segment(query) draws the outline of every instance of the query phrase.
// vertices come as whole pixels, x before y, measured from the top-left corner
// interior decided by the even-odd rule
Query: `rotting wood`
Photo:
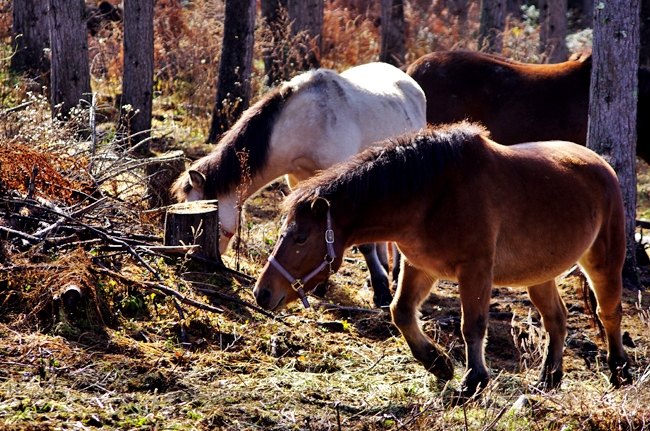
[[[62,302],[66,310],[70,311],[75,309],[83,297],[83,291],[78,285],[74,284],[68,284],[63,290],[61,297]]]

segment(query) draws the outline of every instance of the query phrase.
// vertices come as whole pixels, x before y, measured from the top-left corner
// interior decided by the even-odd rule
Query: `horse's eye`
[[[307,240],[307,237],[305,236],[297,236],[295,240],[296,244],[301,245],[305,244]]]

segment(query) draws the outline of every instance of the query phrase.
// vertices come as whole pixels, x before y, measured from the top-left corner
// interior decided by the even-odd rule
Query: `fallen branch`
[[[100,266],[97,268],[89,268],[92,270],[127,283],[137,284],[149,290],[155,290],[161,293],[165,296],[170,296],[177,299],[182,303],[188,305],[207,311],[218,313],[225,313],[223,309],[205,304],[189,298],[177,291],[164,285],[157,283],[145,281],[134,280],[114,271],[110,270],[107,268]]]
[[[227,295],[218,292],[212,289],[197,287],[201,285],[205,286],[214,287],[214,286],[208,283],[190,281],[186,280],[190,283],[196,286],[196,289],[201,292],[217,296],[221,299],[241,305],[252,309],[272,319],[277,320],[276,316],[246,301]]]
[[[31,243],[32,244],[37,244],[41,241],[38,237],[10,228],[4,226],[0,226],[0,231],[2,231],[25,240]]]
[[[348,312],[359,312],[373,314],[383,314],[387,312],[380,310],[370,309],[353,307],[343,306],[338,305],[324,302],[320,302],[314,305],[317,307],[322,308],[328,310],[338,310]]]
[[[0,117],[2,117],[10,113],[18,111],[24,109],[28,107],[34,103],[33,101],[29,101],[8,109],[1,111],[0,112]]]

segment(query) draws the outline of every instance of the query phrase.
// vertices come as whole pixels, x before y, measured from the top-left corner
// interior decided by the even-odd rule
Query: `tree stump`
[[[195,244],[201,246],[200,254],[210,260],[222,263],[219,253],[219,225],[217,200],[197,201],[172,205],[166,212],[164,246],[190,245]]]

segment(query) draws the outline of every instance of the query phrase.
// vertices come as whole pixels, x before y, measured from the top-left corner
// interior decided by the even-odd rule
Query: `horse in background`
[[[622,269],[625,257],[625,215],[617,177],[612,168],[593,151],[570,142],[556,141],[503,146],[490,140],[482,127],[465,123],[408,135],[366,150],[350,160],[336,165],[303,182],[284,202],[288,212],[275,249],[258,280],[254,292],[258,304],[266,310],[279,310],[302,295],[301,289],[318,283],[341,266],[343,250],[354,244],[381,241],[395,241],[404,257],[396,294],[390,308],[394,324],[399,328],[416,359],[438,377],[447,380],[454,377],[453,360],[423,333],[417,313],[438,278],[458,282],[462,315],[461,328],[466,347],[466,371],[462,386],[465,397],[488,385],[489,376],[484,360],[484,347],[492,285],[527,287],[530,299],[540,312],[549,341],[538,383],[545,388],[558,387],[563,374],[562,358],[567,329],[567,311],[554,280],[578,262],[586,274],[598,304],[597,313],[605,328],[612,385],[630,382],[629,359],[622,345],[621,322]]]
[[[450,51],[427,54],[408,66],[407,72],[424,90],[427,100],[427,122],[434,125],[468,120],[481,123],[489,130],[492,139],[505,146],[525,142],[551,140],[564,140],[586,145],[588,123],[589,93],[592,59],[590,54],[585,54],[568,61],[556,64],[528,64],[505,59],[495,55],[469,51]],[[639,90],[637,120],[637,155],[650,165],[650,70],[642,66],[639,70]]]
[[[238,190],[242,192],[244,200],[269,183],[285,174],[290,188],[322,170],[355,154],[379,141],[411,131],[419,130],[426,126],[425,112],[426,102],[423,92],[417,83],[404,72],[386,63],[371,63],[352,68],[340,74],[332,70],[318,69],[301,74],[270,91],[259,101],[248,109],[208,155],[194,162],[189,169],[177,179],[171,190],[179,202],[206,199],[218,199],[221,234],[219,242],[220,253],[224,252],[239,223],[238,210],[239,201]],[[376,306],[384,306],[390,303],[391,297],[386,269],[387,263],[381,248],[373,244],[359,246],[367,262]]]

